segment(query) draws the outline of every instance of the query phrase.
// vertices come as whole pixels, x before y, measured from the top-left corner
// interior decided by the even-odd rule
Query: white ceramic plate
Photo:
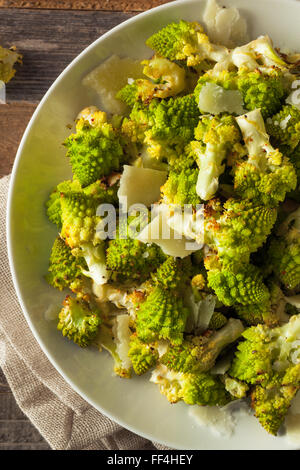
[[[284,437],[272,437],[265,432],[254,417],[244,416],[239,419],[235,434],[230,438],[218,437],[205,428],[197,426],[188,413],[188,406],[183,403],[171,406],[159,392],[158,388],[143,377],[135,377],[131,380],[123,380],[112,375],[112,361],[105,353],[99,354],[96,350],[79,348],[58,334],[54,324],[45,320],[44,313],[50,305],[61,302],[61,295],[47,285],[43,278],[47,270],[49,251],[57,231],[48,221],[45,215],[43,204],[51,188],[64,179],[70,176],[68,164],[62,144],[69,132],[65,125],[73,122],[79,110],[88,105],[97,103],[97,99],[82,86],[81,80],[87,73],[112,54],[139,58],[148,57],[150,52],[144,44],[147,37],[164,25],[175,20],[201,20],[205,2],[200,0],[182,0],[167,4],[139,15],[118,26],[100,38],[78,56],[58,78],[40,103],[27,128],[19,148],[13,170],[8,207],[8,246],[11,269],[18,297],[28,323],[45,354],[70,385],[94,407],[122,425],[140,435],[177,449],[287,449],[291,448]],[[261,34],[269,34],[278,46],[300,49],[300,3],[293,0],[221,0],[227,6],[237,6],[249,22],[250,33],[253,38]]]

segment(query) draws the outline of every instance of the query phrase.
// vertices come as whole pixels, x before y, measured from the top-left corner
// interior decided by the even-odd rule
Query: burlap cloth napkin
[[[6,237],[6,207],[9,183],[9,176],[0,179],[0,366],[4,373],[19,406],[53,449],[74,450],[126,450],[167,449],[160,445],[149,441],[123,428],[103,415],[90,405],[73,390],[51,364],[40,348],[28,326],[18,302],[10,273],[7,254]]]

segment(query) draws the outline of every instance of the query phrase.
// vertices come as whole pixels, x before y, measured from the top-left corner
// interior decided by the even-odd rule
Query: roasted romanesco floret
[[[137,338],[135,333],[130,339],[129,350],[128,354],[132,364],[134,370],[137,375],[141,375],[143,374],[155,366],[158,360],[159,356],[156,348],[154,344],[146,344],[142,342]]]
[[[104,176],[109,175],[112,171],[120,169],[121,163],[124,159],[124,153],[117,133],[107,119],[106,112],[97,111],[87,120],[83,117],[78,120],[76,126],[76,133],[69,136],[66,140],[64,144],[68,150],[67,155],[70,159],[73,173],[83,187],[92,183]]]
[[[206,244],[213,250],[218,253],[219,258],[226,261],[235,261],[239,262],[249,260],[249,255],[263,245],[271,231],[275,223],[277,216],[277,212],[276,208],[271,208],[255,204],[248,200],[237,200],[229,197],[222,208],[221,201],[217,199],[213,199],[205,206],[204,215],[204,239]]]
[[[161,187],[162,195],[162,199],[164,203],[169,204],[182,205],[189,204],[194,205],[200,204],[201,200],[196,191],[196,185],[198,177],[198,170],[195,168],[188,168],[181,171],[182,172],[170,171],[168,178],[165,184]]]
[[[160,359],[161,363],[167,366],[168,368],[177,372],[192,373],[196,373],[205,372],[211,369],[214,365],[219,355],[224,348],[238,339],[243,332],[244,328],[240,320],[233,319],[229,319],[226,325],[217,331],[201,336],[188,337],[181,345],[175,346],[170,346],[165,354]]]
[[[73,256],[72,251],[62,238],[57,237],[54,242],[51,253],[49,264],[48,274],[45,279],[54,287],[62,290],[68,287],[73,291],[77,291],[81,283],[84,282],[82,278],[83,276],[82,269],[86,270],[87,268],[84,258]]]
[[[179,23],[172,23],[167,26],[150,37],[145,43],[162,56],[172,60],[181,61],[185,62],[188,66],[195,66],[200,65],[206,61],[218,62],[228,56],[229,52],[226,47],[218,45],[212,44],[207,36],[203,32],[203,28],[199,23],[195,22],[180,21]]]
[[[247,305],[236,304],[234,307],[239,317],[248,325],[256,325],[260,323],[264,323],[271,327],[276,326],[282,322],[286,317],[285,313],[287,305],[282,291],[277,283],[272,279],[266,282],[269,290],[270,296],[266,301],[260,303]]]
[[[239,344],[236,356],[229,371],[229,375],[254,386],[252,394],[252,403],[257,417],[266,430],[272,434],[276,434],[283,420],[292,399],[299,388],[300,382],[299,351],[300,327],[300,315],[292,316],[288,323],[276,328],[270,328],[265,325],[260,325],[247,329],[242,336],[246,339]]]
[[[118,92],[117,97],[123,101],[128,105],[132,107],[135,102],[139,101],[147,104],[148,103],[155,98],[166,98],[177,95],[182,92],[186,88],[185,70],[177,64],[159,56],[154,56],[151,60],[141,62],[144,66],[143,73],[150,79],[137,79],[131,83],[128,84]]]
[[[290,214],[280,226],[271,241],[268,253],[269,261],[274,273],[287,289],[295,289],[299,288],[300,282],[300,222],[299,224],[300,212],[298,208],[296,211]]]
[[[274,145],[280,147],[284,151],[286,146],[289,150],[293,150],[299,144],[300,140],[300,110],[294,106],[290,105],[285,105],[278,113],[274,115],[266,121],[266,127],[267,133],[271,136],[271,140]]]
[[[51,193],[46,203],[46,207],[47,215],[50,221],[55,224],[60,229],[62,225],[61,214],[61,193],[65,192],[74,191],[80,191],[81,187],[79,182],[75,180],[75,181],[68,180],[60,183],[57,186]]]
[[[216,405],[223,406],[231,401],[231,396],[226,390],[221,380],[217,375],[213,375],[209,373],[200,373],[196,374],[186,373],[186,374],[169,370],[165,365],[159,365],[153,372],[150,380],[154,383],[159,385],[160,392],[165,395],[169,402],[174,403],[183,400],[186,404],[191,405],[208,406],[206,405],[214,406]]]
[[[144,302],[137,306],[136,315],[136,330],[138,338],[143,342],[149,343],[159,339],[167,339],[173,344],[181,344],[183,340],[183,334],[186,322],[189,312],[188,308],[184,306],[183,300],[180,291],[186,287],[188,277],[186,276],[185,263],[169,257],[157,271],[154,276],[153,285],[149,293]]]
[[[67,296],[63,303],[63,307],[59,314],[59,321],[56,328],[61,331],[63,335],[82,347],[86,347],[93,341],[97,334],[101,321],[101,313],[96,304],[90,303],[81,298],[76,298],[69,296]]]
[[[147,146],[147,149],[153,158],[160,159],[176,159],[184,149],[185,145],[191,140],[194,134],[194,130],[197,125],[200,113],[192,95],[187,95],[182,97],[172,98],[168,100],[162,100],[158,105],[154,107],[150,119],[151,123],[149,129],[145,131],[145,137],[144,142]]]
[[[139,219],[134,217],[129,217],[128,220],[120,223],[120,228],[116,234],[116,238],[109,241],[106,253],[106,263],[108,268],[112,274],[112,280],[119,282],[134,281],[144,282],[150,275],[166,258],[161,249],[156,244],[148,245],[134,238],[130,228],[132,224],[139,224]]]
[[[233,117],[229,115],[225,115],[221,117],[206,116],[202,116],[195,131],[196,141],[192,141],[190,145],[191,149],[199,168],[198,178],[196,188],[197,193],[202,200],[209,200],[214,196],[218,189],[219,181],[219,176],[225,171],[225,161],[235,149],[236,144],[241,140],[240,132]]]
[[[47,202],[46,203],[47,215],[50,221],[58,226],[61,229],[62,223],[61,198],[63,194],[74,191],[77,192],[82,192],[86,195],[92,196],[96,198],[98,204],[104,203],[111,204],[115,204],[118,202],[117,193],[117,186],[116,184],[110,187],[103,181],[99,180],[84,188],[82,188],[78,180],[71,181],[71,179],[58,184],[56,188],[51,193]]]
[[[231,306],[235,304],[240,304],[245,305],[263,303],[269,299],[269,292],[263,281],[261,272],[253,265],[247,263],[235,264],[227,264],[219,267],[211,265],[211,262],[208,257],[205,263],[208,269],[208,286],[212,288],[216,294],[218,298],[224,305]]]
[[[287,94],[283,84],[284,78],[281,72],[275,71],[266,75],[257,70],[249,73],[247,71],[239,73],[237,83],[238,89],[242,94],[245,108],[250,111],[257,109],[260,109],[264,119],[276,113],[280,109]]]
[[[97,225],[101,222],[101,218],[96,215],[98,204],[98,199],[90,195],[88,196],[81,192],[73,192],[61,193],[60,202],[61,200],[62,224],[61,234],[71,248],[79,247],[83,243],[91,242],[96,245],[100,241],[96,231]]]
[[[248,152],[247,160],[242,160],[237,162],[233,170],[234,176],[234,188],[237,194],[244,199],[250,199],[257,203],[272,206],[276,206],[285,199],[286,193],[295,189],[297,182],[297,178],[295,170],[291,162],[277,149],[270,144],[269,139],[260,110],[255,110],[245,115],[236,118],[241,129]]]

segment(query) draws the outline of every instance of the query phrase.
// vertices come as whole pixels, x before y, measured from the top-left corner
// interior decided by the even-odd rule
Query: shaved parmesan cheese
[[[104,248],[100,245],[97,247],[90,246],[89,244],[84,244],[81,246],[82,254],[88,267],[88,270],[83,270],[84,275],[91,278],[95,283],[99,285],[104,284],[109,280],[110,274],[106,267],[106,260]]]
[[[83,109],[77,116],[76,120],[78,120],[82,118],[84,118],[84,120],[88,121],[91,126],[95,125],[94,124],[94,122],[92,120],[93,114],[99,110],[96,106],[92,105]]]
[[[115,55],[113,55],[83,78],[83,85],[90,87],[97,92],[100,98],[101,104],[105,111],[115,114],[124,114],[127,109],[127,105],[115,97],[118,91],[128,83],[128,79],[135,79],[143,77],[143,67],[140,62],[140,61],[129,58],[124,58],[122,59]]]
[[[175,257],[183,258],[198,250],[202,247],[195,242],[188,240],[186,237],[182,236],[176,232],[168,225],[167,221],[170,215],[170,211],[168,207],[169,206],[161,205],[166,207],[160,210],[158,214],[141,232],[137,237],[137,239],[145,243],[154,243],[161,247],[162,251],[167,255]]]
[[[118,193],[118,198],[127,198],[127,208],[134,204],[143,204],[148,207],[149,206],[160,199],[160,189],[167,179],[167,172],[153,169],[125,165],[123,173],[120,180],[120,187]]]
[[[199,108],[202,113],[207,113],[216,115],[223,112],[227,112],[231,114],[235,114],[239,115],[245,112],[243,105],[243,99],[242,95],[239,90],[227,90],[220,86],[214,83],[206,83],[202,88],[199,95],[199,99],[198,104]]]
[[[115,337],[116,347],[116,351],[122,361],[122,365],[125,369],[129,369],[131,366],[131,361],[128,355],[131,332],[129,325],[130,319],[129,315],[125,314],[126,315],[120,315],[116,317],[114,326],[113,331]]]
[[[287,125],[290,119],[291,119],[291,115],[289,114],[286,118],[281,121],[280,124],[281,129],[285,130],[287,127]]]
[[[194,418],[196,423],[201,426],[208,428],[216,435],[228,438],[232,436],[239,421],[239,420],[245,416],[253,416],[252,410],[246,400],[242,399],[238,399],[231,402],[223,407],[211,406],[196,406],[189,407],[189,415]]]
[[[214,312],[216,303],[217,297],[209,294],[202,300],[196,302],[192,290],[186,296],[186,301],[188,306],[191,313],[187,319],[186,332],[190,332],[196,330],[197,334],[207,330],[211,319]]]
[[[269,141],[269,137],[267,133],[262,115],[260,109],[256,109],[246,114],[238,117],[237,116],[236,120],[240,128],[250,157],[252,156],[257,157],[265,154],[266,152],[271,150]],[[251,163],[255,164],[255,158]]]
[[[198,406],[197,405],[189,407],[189,415],[194,418],[196,423],[201,426],[208,428],[216,435],[224,437],[229,437],[233,434],[235,426],[235,421],[232,414],[228,409],[224,408],[220,408],[216,406]]]
[[[45,320],[50,321],[57,320],[58,316],[59,313],[61,309],[61,305],[55,304],[50,304],[48,308],[46,310],[44,314],[44,316]]]
[[[237,9],[233,7],[229,8],[220,7],[216,1],[217,0],[208,0],[203,19],[205,23],[210,40],[213,42],[221,44],[231,48],[248,42],[249,38],[247,31],[247,21],[242,17]]]

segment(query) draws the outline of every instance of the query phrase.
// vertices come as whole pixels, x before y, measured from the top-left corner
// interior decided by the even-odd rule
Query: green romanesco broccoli
[[[284,78],[282,73],[278,71],[271,72],[267,75],[257,70],[249,73],[245,72],[239,73],[237,84],[238,89],[242,94],[245,108],[250,111],[257,109],[260,109],[264,119],[276,113],[281,107],[287,94],[283,84]]]
[[[160,55],[174,61],[183,61],[188,66],[197,66],[206,61],[218,62],[228,56],[229,52],[226,47],[218,45],[212,44],[204,33],[201,25],[196,22],[188,22],[183,20],[178,23],[171,23],[150,37],[146,42],[147,45]]]
[[[195,131],[195,140],[190,143],[191,150],[194,155],[199,168],[198,181],[197,179],[196,191],[199,197],[203,200],[208,200],[212,198],[218,189],[219,181],[219,176],[225,171],[225,160],[235,151],[241,139],[241,135],[237,125],[233,117],[229,115],[225,115],[220,117],[206,116],[202,116]]]
[[[210,70],[200,77],[194,91],[196,102],[200,104],[202,101],[198,100],[204,87],[208,84],[214,84],[226,90],[235,90],[240,92],[241,102],[245,110],[251,111],[256,109],[260,109],[263,117],[267,118],[279,111],[287,94],[283,84],[284,79],[282,71],[272,70],[269,74],[264,74],[257,69],[249,72],[246,68],[242,68],[238,71],[230,71],[225,70],[217,71],[213,69]],[[230,106],[230,103],[224,102],[224,106]]]
[[[145,137],[144,142],[147,146],[148,151],[152,157],[159,160],[166,159],[167,161],[172,158],[176,158],[183,151],[185,146],[193,137],[195,128],[198,122],[200,113],[192,95],[187,95],[182,97],[172,98],[168,100],[163,100],[153,108],[153,112],[151,115],[151,124],[148,130],[145,131]]]
[[[48,275],[47,273],[46,279],[49,284],[58,289],[62,290],[69,287],[73,291],[77,292],[80,286],[84,283],[82,271],[87,269],[86,263],[83,257],[78,257],[73,256],[72,251],[62,238],[58,236],[55,240],[53,245],[49,262]]]
[[[116,170],[119,170],[124,157],[123,150],[117,133],[107,121],[106,113],[97,110],[88,121],[83,117],[78,120],[76,126],[76,133],[69,136],[66,140],[64,144],[67,149],[67,155],[70,159],[73,173],[83,187],[88,185]]]
[[[186,271],[186,260],[182,261],[169,257],[161,266],[153,277],[153,285],[148,294],[144,302],[137,306],[136,313],[136,330],[138,338],[143,342],[149,343],[159,339],[167,339],[173,344],[181,344],[183,340],[183,334],[189,312],[188,308],[185,307],[180,292],[187,285],[188,279]]]
[[[221,380],[218,376],[207,373],[200,373],[196,374],[175,372],[160,364],[152,373],[151,382],[159,385],[160,392],[165,395],[170,403],[175,403],[182,400],[188,405],[211,406],[223,406],[231,401],[230,395],[226,390]]]
[[[65,192],[74,191],[81,191],[81,187],[79,182],[75,180],[75,181],[68,180],[62,182],[57,185],[55,189],[51,192],[49,197],[46,203],[46,212],[48,217],[51,222],[55,224],[60,229],[62,225],[61,214],[61,203],[60,199],[61,197],[61,193]]]
[[[158,339],[168,339],[174,344],[180,344],[183,339],[183,333],[189,312],[183,303],[182,299],[171,290],[167,290],[157,285],[147,297],[145,301],[139,307],[137,311],[136,329],[138,337],[144,342],[152,342]]]
[[[98,204],[104,203],[111,204],[117,204],[118,202],[117,193],[118,185],[116,184],[110,187],[103,181],[99,180],[84,188],[81,188],[79,181],[75,180],[73,181],[69,180],[61,182],[57,186],[51,193],[46,203],[47,215],[49,219],[52,223],[56,224],[58,228],[61,228],[62,224],[61,198],[62,194],[74,191],[75,192],[82,192],[88,196],[92,196],[96,198]]]
[[[141,375],[147,372],[147,371],[155,366],[158,360],[159,356],[155,345],[151,344],[146,344],[140,341],[135,333],[130,339],[129,352],[128,354],[132,364],[134,370],[137,375]]]
[[[211,369],[214,365],[219,355],[224,348],[238,339],[243,332],[244,328],[240,320],[233,319],[229,319],[225,326],[217,331],[213,332],[209,335],[198,336],[187,338],[181,345],[175,346],[170,346],[165,354],[160,358],[160,362],[168,367],[168,368],[177,372],[190,373],[196,373],[205,372]]]
[[[190,204],[194,206],[200,204],[201,200],[196,191],[196,185],[198,177],[198,170],[195,168],[188,168],[183,170],[180,172],[170,171],[168,178],[166,182],[161,189],[162,195],[162,199],[164,203],[169,204],[181,205]]]
[[[300,329],[300,316],[296,315],[290,318],[289,322],[276,328],[270,328],[265,325],[258,325],[245,330],[242,336],[246,339],[238,345],[235,358],[228,373],[231,376],[254,386],[252,393],[252,404],[256,415],[262,425],[270,433],[276,435],[288,409],[292,399],[299,388],[300,382],[299,351]]]
[[[4,48],[0,46],[0,81],[7,83],[13,78],[16,72],[13,66],[17,63],[22,63],[22,55],[16,51],[15,47],[11,47],[10,49]]]
[[[204,241],[211,249],[217,252],[220,259],[227,261],[249,261],[249,255],[263,245],[271,231],[275,223],[277,216],[277,209],[273,208],[257,205],[248,200],[238,200],[231,198],[224,203],[223,208],[219,199],[213,199],[205,205],[204,214]]]
[[[68,295],[63,303],[63,307],[59,314],[59,320],[57,325],[57,329],[62,332],[63,335],[77,344],[82,347],[89,346],[96,336],[101,322],[101,312],[97,306],[88,302],[81,298],[75,298]]]
[[[283,148],[287,147],[288,149],[293,150],[299,144],[300,140],[300,110],[294,106],[290,105],[285,105],[279,112],[266,121],[266,128],[267,132],[271,137],[271,142],[277,147]]]
[[[97,225],[101,222],[101,218],[97,214],[97,208],[100,203],[99,199],[95,196],[91,194],[87,195],[82,191],[69,191],[65,193],[63,191],[60,196],[62,225],[61,234],[71,248],[75,248],[84,243],[90,242],[95,245],[101,241],[100,235],[97,231]]]
[[[97,215],[97,208],[99,204],[99,198],[92,192],[86,195],[83,191],[77,192],[72,191],[67,193],[61,193],[61,199],[62,223],[61,236],[72,250],[73,254],[78,257],[84,257],[89,270],[83,270],[84,275],[93,279],[98,284],[103,284],[108,280],[109,276],[105,262],[105,239],[107,235],[104,231],[101,217]]]
[[[270,264],[274,273],[287,289],[294,289],[299,288],[300,282],[300,226],[299,222],[300,212],[298,208],[296,211],[290,214],[277,230],[270,243],[268,254],[268,261]]]
[[[267,287],[269,288],[270,298],[264,302],[255,304],[246,305],[236,304],[234,307],[237,314],[247,325],[256,325],[260,323],[264,323],[271,327],[277,326],[284,317],[286,308],[286,303],[283,292],[275,281],[270,279],[267,283]]]
[[[260,110],[254,110],[246,115],[236,118],[241,129],[248,152],[247,160],[238,161],[233,169],[234,179],[234,188],[237,194],[244,199],[250,199],[259,204],[273,206],[277,205],[285,199],[286,193],[295,189],[297,182],[297,176],[294,167],[287,157],[284,157],[278,149],[273,148],[269,141],[269,137],[266,131],[263,119]]]
[[[108,269],[112,272],[111,279],[118,282],[134,281],[138,281],[142,282],[149,278],[150,274],[164,262],[166,257],[160,248],[156,244],[149,245],[134,238],[134,234],[130,229],[141,229],[144,225],[142,220],[138,217],[131,216],[125,221],[120,221],[120,226],[116,234],[116,238],[109,241],[106,253],[106,262]]]
[[[271,384],[265,387],[259,385],[255,386],[251,393],[251,402],[252,406],[255,411],[255,415],[266,431],[273,435],[277,435],[279,429],[284,420],[287,413],[290,407],[292,399],[293,399],[299,388],[292,385],[279,385],[275,384]]]
[[[269,299],[269,292],[266,286],[263,282],[262,275],[258,268],[253,265],[247,263],[233,264],[229,264],[214,266],[210,259],[212,257],[206,257],[205,264],[208,270],[208,286],[213,289],[220,301],[227,306],[232,306],[236,304],[240,304],[245,305],[263,303]]]

